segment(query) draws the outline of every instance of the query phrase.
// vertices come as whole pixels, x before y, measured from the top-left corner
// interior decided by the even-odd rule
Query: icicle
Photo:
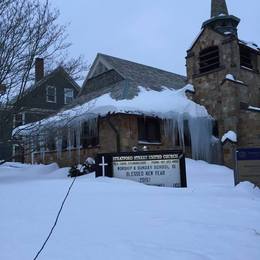
[[[173,146],[177,146],[177,143],[176,143],[178,135],[177,121],[176,120],[172,118],[173,119],[165,119],[164,122],[164,132],[165,136],[168,136],[172,141]]]
[[[184,135],[184,118],[182,114],[179,114],[177,118],[177,125],[179,137],[179,141],[181,148],[182,146],[184,153],[185,151]]]
[[[78,164],[80,164],[81,158],[80,154],[81,148],[81,121],[80,123],[79,121],[78,126],[75,130],[76,136],[76,144],[77,148],[78,160]]]
[[[39,139],[40,153],[41,160],[44,162],[45,162],[45,140],[43,132],[41,136],[39,136]]]
[[[29,138],[28,140],[28,144],[30,148],[31,152],[31,164],[34,164],[34,149],[35,151],[34,146],[35,146],[34,143],[34,139],[33,138]]]
[[[67,140],[68,140],[67,145],[68,155],[68,159],[71,159],[71,155],[72,145],[72,140],[71,136],[72,136],[70,127],[68,127]]]
[[[62,136],[60,132],[58,130],[58,133],[55,139],[55,143],[57,155],[58,160],[59,159],[61,159],[62,151]]]
[[[178,133],[180,145],[185,153],[185,135],[190,136],[192,152],[192,158],[198,160],[205,160],[211,162],[213,157],[214,149],[217,149],[212,146],[212,119],[209,117],[198,117],[194,118],[186,114],[176,114],[172,113],[165,121],[165,132],[167,136],[171,137],[173,146],[177,145],[175,142],[177,133]]]
[[[198,160],[204,160],[210,162],[212,157],[211,154],[211,148],[212,126],[212,122],[211,118],[202,117],[200,118],[196,118],[190,117],[188,120],[191,137],[192,153],[192,158]]]

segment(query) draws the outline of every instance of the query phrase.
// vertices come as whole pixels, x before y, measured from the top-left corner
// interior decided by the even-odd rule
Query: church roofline
[[[138,85],[142,85],[142,84],[145,79],[148,83],[151,82],[161,82],[161,86],[165,85],[166,86],[171,85],[177,89],[183,87],[186,83],[187,77],[182,75],[171,72],[150,66],[135,62],[100,53],[98,53],[90,70],[82,86],[81,91],[79,95],[82,94],[87,84],[94,72],[96,65],[100,61],[104,64],[110,69],[114,70],[124,79],[132,82]],[[171,84],[168,83],[171,82]]]
[[[188,52],[190,52],[194,46],[198,41],[203,34],[206,29],[207,29],[211,30],[220,35],[225,37],[229,37],[229,38],[234,35],[230,34],[226,34],[221,32],[209,27],[204,27],[197,36],[190,47],[187,51]],[[237,39],[236,37],[235,39]]]

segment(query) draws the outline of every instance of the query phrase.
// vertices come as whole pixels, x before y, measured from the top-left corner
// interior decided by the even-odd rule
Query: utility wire
[[[39,256],[43,250],[45,246],[50,238],[56,226],[58,221],[63,208],[66,201],[74,184],[77,177],[77,175],[73,180],[68,190],[64,199],[58,212],[57,216],[53,225],[47,237],[39,251],[38,251],[36,255],[33,259],[34,260],[36,260]]]

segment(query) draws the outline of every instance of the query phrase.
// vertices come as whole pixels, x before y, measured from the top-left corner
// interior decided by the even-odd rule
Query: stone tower
[[[211,3],[211,18],[216,17],[222,15],[220,14],[228,15],[228,9],[226,3],[226,1],[224,0],[213,0]]]
[[[223,158],[226,165],[233,167],[233,161],[234,149],[237,147],[260,147],[260,109],[258,110],[260,106],[260,49],[254,44],[243,41],[238,38],[237,29],[240,19],[234,16],[229,14],[225,0],[212,0],[211,5],[211,18],[203,23],[200,33],[193,43],[191,47],[187,52],[186,60],[188,81],[194,85],[195,91],[194,100],[198,103],[204,105],[215,120],[215,135],[221,138],[226,132],[231,131],[235,132],[238,138],[237,143],[228,142],[223,143]]]

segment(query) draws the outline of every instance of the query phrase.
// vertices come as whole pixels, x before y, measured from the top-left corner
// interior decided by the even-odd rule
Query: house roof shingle
[[[170,72],[149,66],[130,61],[118,58],[103,54],[98,54],[98,56],[104,59],[124,78],[133,82],[138,86],[153,88],[161,88],[161,86],[165,86],[170,88],[179,89],[184,86],[186,81],[186,77]]]

